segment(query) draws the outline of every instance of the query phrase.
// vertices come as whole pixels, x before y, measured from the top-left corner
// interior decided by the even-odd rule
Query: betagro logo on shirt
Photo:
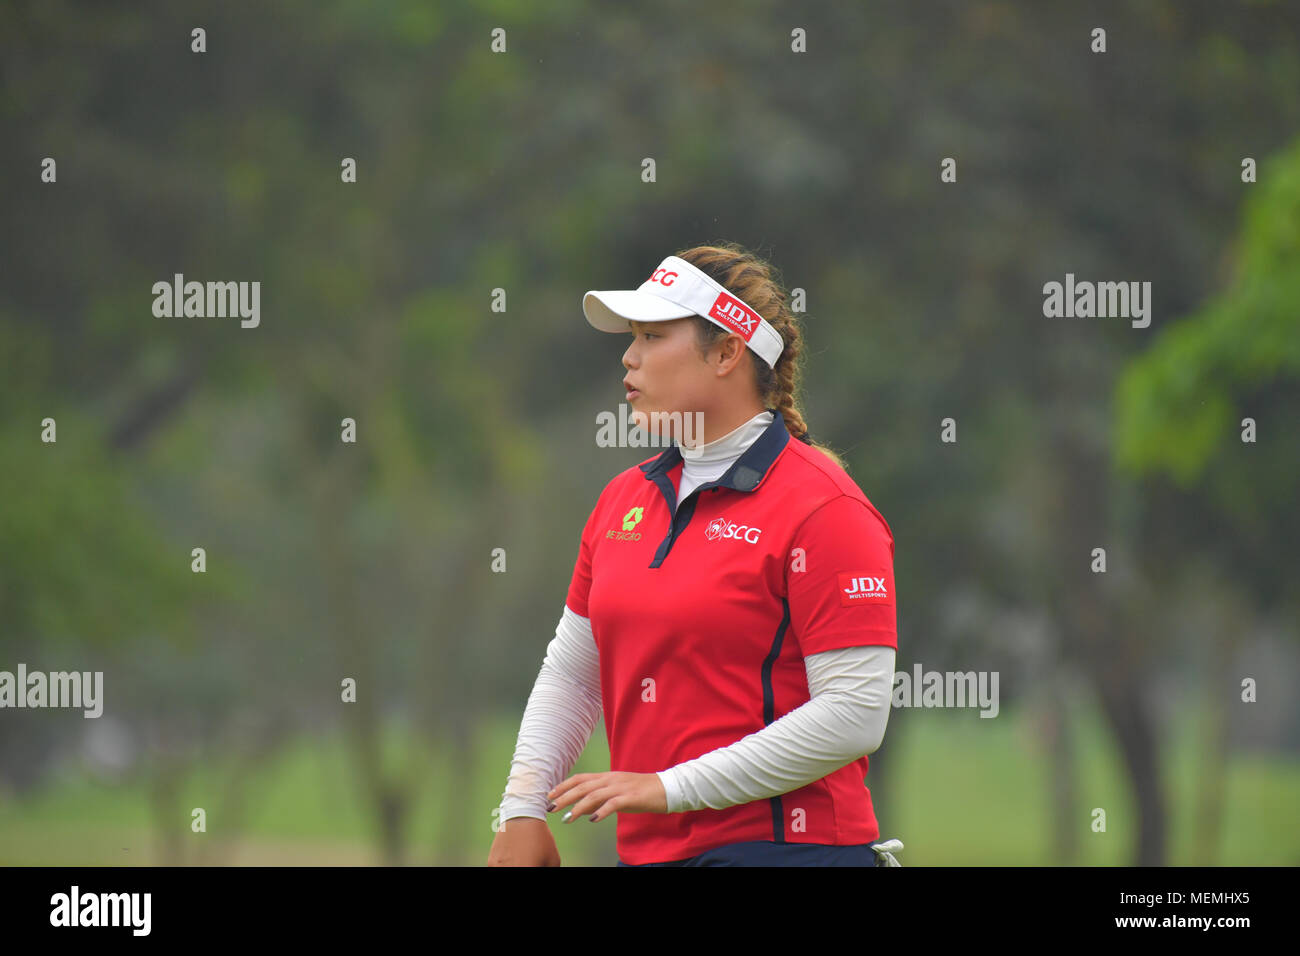
[[[634,506],[622,517],[622,531],[617,531],[612,529],[607,531],[606,538],[617,540],[629,540],[633,541],[641,539],[641,533],[632,531],[643,517],[643,508],[639,506]]]

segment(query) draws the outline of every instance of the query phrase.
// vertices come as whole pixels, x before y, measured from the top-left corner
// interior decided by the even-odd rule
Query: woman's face
[[[630,418],[634,424],[648,432],[654,427],[661,432],[672,420],[650,419],[651,412],[680,413],[707,412],[716,397],[716,374],[697,348],[694,320],[687,318],[652,323],[630,322],[634,340],[624,353],[625,381],[631,394],[626,399],[631,408]]]

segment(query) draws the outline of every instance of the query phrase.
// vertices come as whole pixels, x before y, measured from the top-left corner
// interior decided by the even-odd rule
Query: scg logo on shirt
[[[886,575],[861,574],[851,572],[838,574],[838,582],[842,606],[852,606],[863,603],[889,603],[890,597],[885,582]]]
[[[712,520],[706,528],[705,533],[707,539],[714,540],[721,538],[733,538],[742,539],[749,543],[757,543],[761,530],[754,527],[734,524],[721,517]]]

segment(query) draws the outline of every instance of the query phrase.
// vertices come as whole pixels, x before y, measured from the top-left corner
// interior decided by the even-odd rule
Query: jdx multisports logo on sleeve
[[[713,540],[724,538],[741,539],[749,543],[757,543],[762,529],[745,525],[738,525],[721,517],[712,520],[705,529],[706,539]]]
[[[886,572],[870,573],[843,572],[838,574],[841,605],[852,606],[865,603],[877,604],[890,602],[890,594],[886,582],[889,576]]]

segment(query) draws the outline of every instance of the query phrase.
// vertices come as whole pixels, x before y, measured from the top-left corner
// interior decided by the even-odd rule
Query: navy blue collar
[[[765,409],[773,414],[773,421],[751,444],[718,480],[707,483],[706,487],[720,486],[747,492],[753,490],[761,481],[791,437],[782,415],[776,409]],[[639,466],[647,480],[653,480],[665,474],[683,460],[678,446],[675,441],[656,458]]]

